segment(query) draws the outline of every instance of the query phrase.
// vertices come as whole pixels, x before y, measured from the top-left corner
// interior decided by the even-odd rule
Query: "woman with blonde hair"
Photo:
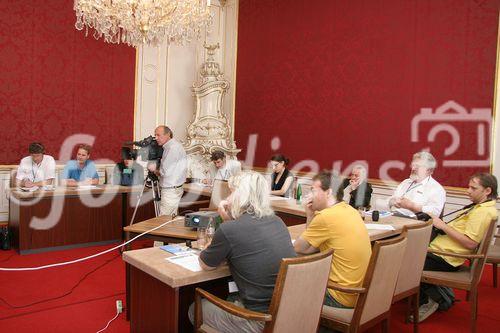
[[[229,183],[232,193],[228,199],[219,208],[231,220],[220,225],[216,232],[210,245],[200,253],[199,261],[202,268],[206,270],[213,270],[226,260],[239,291],[236,295],[231,294],[229,299],[241,306],[254,311],[264,312],[268,311],[280,265],[282,258],[295,257],[290,235],[283,221],[275,215],[270,206],[270,189],[264,177],[256,172],[244,171],[230,178]],[[263,322],[242,319],[225,312],[204,299],[202,305],[203,321],[221,332],[262,332]],[[189,316],[193,319],[193,310],[191,306]]]

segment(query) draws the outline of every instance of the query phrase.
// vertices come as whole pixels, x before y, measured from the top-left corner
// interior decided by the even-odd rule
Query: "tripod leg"
[[[152,183],[153,194],[153,198],[154,198],[153,202],[155,211],[155,216],[157,217],[161,215],[160,207],[161,197],[161,191],[157,180]]]
[[[130,222],[129,225],[132,225],[135,219],[136,214],[139,206],[146,187],[147,178],[144,182],[144,184],[140,194],[138,198],[138,200],[135,206],[133,214]]]

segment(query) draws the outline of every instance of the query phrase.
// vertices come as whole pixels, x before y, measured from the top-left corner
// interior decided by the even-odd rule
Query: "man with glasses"
[[[446,193],[444,189],[432,176],[433,171],[435,170],[437,162],[431,153],[423,151],[413,155],[411,166],[411,172],[410,177],[399,184],[393,196],[389,198],[388,204],[390,209],[401,215],[411,217],[416,217],[415,213],[422,212],[435,216],[440,216],[444,207],[446,197]]]

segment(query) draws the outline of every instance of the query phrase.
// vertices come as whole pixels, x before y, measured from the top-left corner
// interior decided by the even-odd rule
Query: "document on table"
[[[83,190],[94,189],[98,188],[97,186],[93,185],[79,185],[77,188],[77,190]]]
[[[394,214],[391,213],[393,212],[385,211],[379,211],[379,218],[383,218],[388,217]],[[370,210],[365,212],[364,211],[365,216],[372,216],[372,214],[374,211],[375,210]]]
[[[188,254],[178,255],[166,258],[166,260],[172,263],[194,272],[198,272],[202,270],[201,266],[199,264],[198,257],[199,256],[193,253],[186,253]]]
[[[25,192],[33,192],[39,189],[39,187],[38,186],[35,186],[31,187],[21,187],[21,190]]]
[[[270,196],[270,200],[273,201],[284,200],[286,200],[284,201],[289,200],[289,198],[278,196]]]
[[[365,223],[366,228],[369,230],[395,230],[395,228],[391,225],[386,224],[370,223]]]

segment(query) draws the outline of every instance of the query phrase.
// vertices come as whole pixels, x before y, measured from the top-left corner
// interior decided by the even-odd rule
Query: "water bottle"
[[[297,204],[301,204],[302,198],[302,193],[301,184],[298,184],[297,189],[296,196],[296,200]]]
[[[216,227],[215,223],[215,219],[212,217],[210,217],[206,228],[205,237],[205,246],[209,246],[212,240],[215,233],[215,227]]]

